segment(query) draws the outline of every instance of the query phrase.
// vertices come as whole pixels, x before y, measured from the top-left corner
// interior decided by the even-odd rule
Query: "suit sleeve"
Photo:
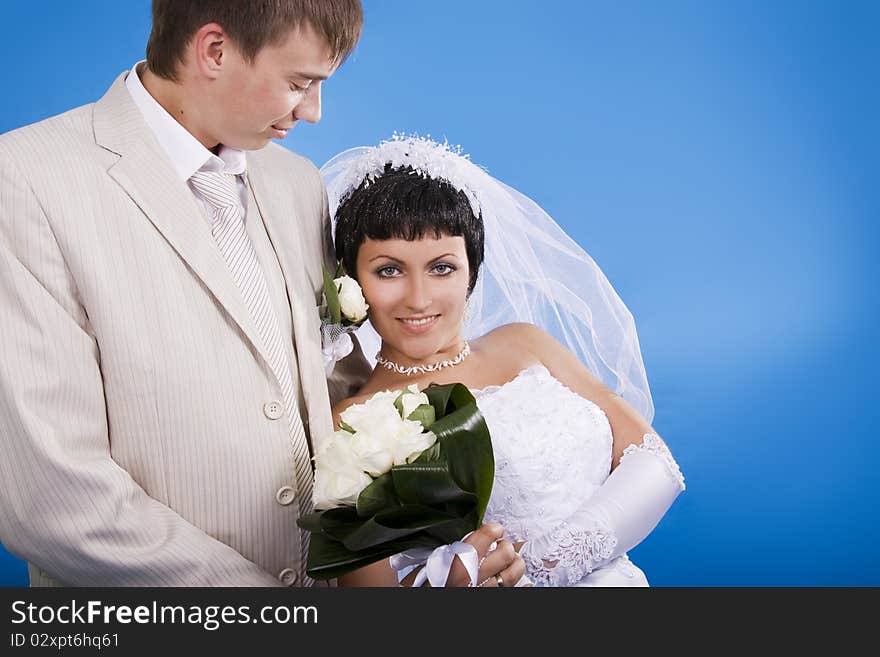
[[[7,154],[0,152],[0,333],[3,342],[0,368],[0,538],[7,548],[59,581],[71,585],[140,586],[279,586],[278,580],[228,546],[211,537],[150,496],[113,460],[100,363],[100,345],[92,332],[74,282],[40,201]]]

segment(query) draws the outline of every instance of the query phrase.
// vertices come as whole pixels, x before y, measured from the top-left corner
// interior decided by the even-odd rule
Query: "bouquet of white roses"
[[[356,280],[347,275],[341,262],[337,266],[335,275],[331,276],[325,267],[323,271],[324,311],[321,318],[322,350],[326,374],[328,378],[332,372],[336,362],[348,355],[354,347],[349,334],[357,330],[366,319],[369,307]]]
[[[312,532],[307,571],[315,580],[332,578],[411,548],[434,548],[456,541],[480,526],[491,493],[494,471],[494,461],[489,431],[470,391],[463,384],[431,385],[422,393],[414,385],[402,391],[378,392],[364,403],[351,406],[341,414],[341,429],[330,436],[316,455],[314,500],[317,511],[298,520],[298,524]]]

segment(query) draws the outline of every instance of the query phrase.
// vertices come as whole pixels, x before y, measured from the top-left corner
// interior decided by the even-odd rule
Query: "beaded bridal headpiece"
[[[470,299],[463,337],[473,339],[499,326],[516,321],[538,325],[574,352],[597,377],[631,404],[649,423],[653,417],[653,404],[632,316],[594,260],[555,223],[534,201],[492,177],[458,148],[420,136],[395,135],[373,147],[355,147],[334,157],[320,169],[327,188],[330,216],[363,183],[369,184],[384,173],[389,163],[392,169],[409,166],[415,174],[445,181],[465,193],[476,216],[482,216],[485,234],[485,260]],[[378,339],[368,322],[357,334],[361,341],[378,345]]]
[[[381,142],[377,147],[362,147],[343,152],[325,165],[321,170],[326,182],[328,176],[333,176],[332,195],[329,199],[331,216],[335,216],[335,212],[339,205],[366,180],[368,184],[384,173],[388,164],[394,169],[409,166],[419,175],[437,180],[443,180],[465,193],[476,216],[480,215],[481,207],[474,184],[478,182],[481,174],[491,179],[485,172],[470,161],[469,156],[462,153],[461,147],[433,141],[430,137],[410,136],[394,133],[391,139]],[[332,187],[328,182],[328,196]]]

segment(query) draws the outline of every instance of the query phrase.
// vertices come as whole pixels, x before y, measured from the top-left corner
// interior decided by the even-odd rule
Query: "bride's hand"
[[[502,540],[504,528],[496,523],[481,526],[464,541],[474,546],[477,551],[479,562],[477,581],[478,586],[491,587],[499,587],[499,576],[504,586],[513,587],[525,573],[525,564],[510,541]],[[456,560],[446,586],[468,586],[469,582],[468,576],[462,564]]]
[[[524,561],[511,542],[502,539],[504,528],[497,523],[483,525],[462,541],[472,545],[477,552],[478,562],[477,585],[485,587],[499,587],[499,576],[504,587],[514,587],[526,573]],[[446,587],[467,587],[472,583],[461,559],[455,558],[450,569],[446,582]],[[421,568],[417,568],[402,581],[403,586],[411,586]]]

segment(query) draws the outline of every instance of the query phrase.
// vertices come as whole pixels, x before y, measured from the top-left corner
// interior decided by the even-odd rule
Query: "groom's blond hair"
[[[359,38],[363,22],[363,14],[360,0],[152,0],[152,28],[146,51],[148,67],[155,74],[168,80],[177,80],[177,67],[183,60],[186,47],[197,30],[205,24],[215,22],[221,25],[234,41],[247,61],[252,61],[263,47],[280,42],[294,29],[306,22],[326,41],[332,52],[334,63],[341,64],[354,48]]]

